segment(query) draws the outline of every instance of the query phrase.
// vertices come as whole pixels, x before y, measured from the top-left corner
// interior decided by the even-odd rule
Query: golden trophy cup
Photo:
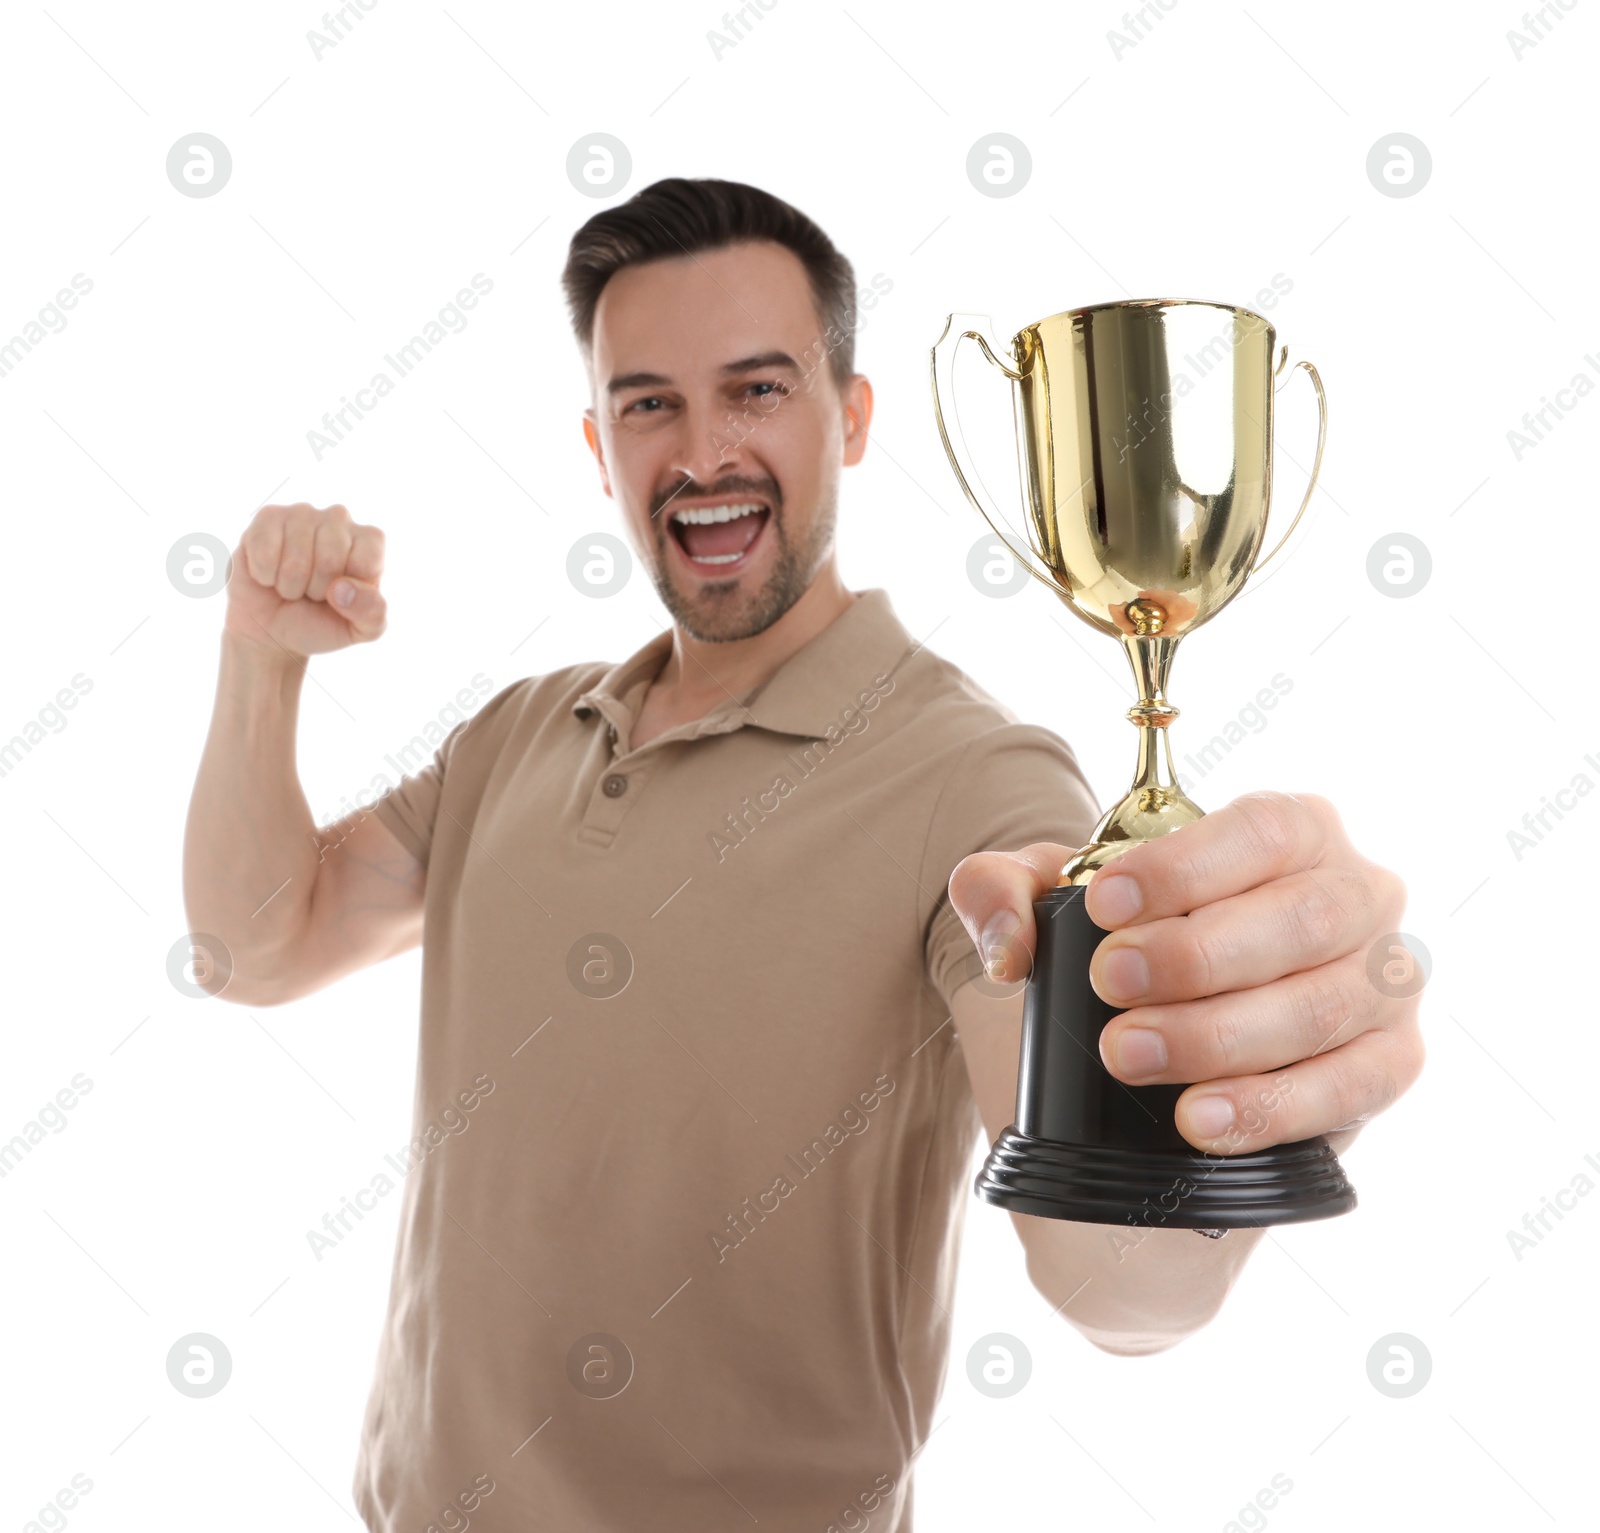
[[[1130,848],[1203,817],[1174,773],[1167,731],[1179,712],[1164,696],[1178,641],[1220,612],[1287,541],[1313,494],[1326,438],[1326,397],[1316,368],[1303,359],[1287,370],[1287,347],[1274,370],[1275,327],[1255,311],[1212,302],[1154,299],[1107,303],[1066,311],[1025,327],[1012,339],[1009,358],[996,352],[980,315],[952,314],[931,353],[935,414],[946,451],[963,491],[1016,558],[1084,622],[1121,642],[1139,695],[1126,715],[1140,733],[1133,785],[1097,823],[1092,840],[1062,868],[1057,887],[1034,905],[1038,944],[1026,988],[1016,1119],[998,1138],[975,1185],[979,1197],[1014,1212],[1086,1222],[1188,1228],[1219,1237],[1226,1229],[1301,1222],[1340,1215],[1356,1207],[1356,1195],[1325,1136],[1221,1156],[1199,1152],[1177,1131],[1174,1109],[1183,1084],[1130,1087],[1109,1073],[1099,1055],[1098,1036],[1116,1012],[1089,985],[1089,960],[1105,933],[1085,912],[1085,887],[1099,869]],[[953,415],[953,366],[960,342],[969,336],[1012,386],[1025,521],[1013,528],[973,490],[980,481]],[[1316,455],[1304,501],[1270,554],[1261,555],[1272,493],[1274,392],[1304,367],[1320,406]]]

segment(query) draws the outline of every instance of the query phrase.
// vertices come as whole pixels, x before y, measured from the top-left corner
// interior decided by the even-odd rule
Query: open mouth
[[[669,531],[692,566],[707,572],[731,573],[741,566],[761,535],[770,518],[770,508],[762,501],[746,501],[721,505],[676,507],[670,514]]]

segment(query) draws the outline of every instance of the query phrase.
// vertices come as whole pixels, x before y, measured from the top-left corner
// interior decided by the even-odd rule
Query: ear
[[[595,412],[592,408],[587,408],[583,415],[583,430],[586,441],[596,460],[603,490],[608,499],[612,497],[613,493],[608,474]]]
[[[873,407],[873,390],[864,374],[852,374],[840,391],[845,423],[842,461],[845,466],[853,466],[861,461],[865,453]]]

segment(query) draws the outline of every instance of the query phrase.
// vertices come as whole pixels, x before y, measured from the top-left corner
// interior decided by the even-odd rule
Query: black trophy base
[[[1016,1213],[1081,1222],[1200,1230],[1260,1227],[1332,1217],[1354,1210],[1358,1198],[1324,1137],[1220,1157],[1197,1151],[1149,1150],[1064,1143],[1027,1137],[1012,1126],[1001,1132],[977,1181],[976,1192],[987,1202]]]
[[[1199,1151],[1177,1130],[1174,1109],[1185,1085],[1130,1086],[1109,1073],[1099,1055],[1099,1034],[1118,1011],[1096,995],[1088,978],[1091,955],[1107,933],[1090,919],[1084,906],[1085,886],[1060,886],[1034,904],[1038,943],[1025,997],[1016,1122],[997,1139],[974,1187],[984,1201],[1016,1213],[1082,1222],[1198,1230],[1218,1234],[1227,1229],[1307,1222],[1348,1213],[1358,1201],[1333,1149],[1324,1136],[1216,1155]]]

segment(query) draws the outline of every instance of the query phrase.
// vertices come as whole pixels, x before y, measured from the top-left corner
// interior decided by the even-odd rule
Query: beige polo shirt
[[[1086,841],[1100,811],[1068,745],[1013,714],[912,637],[874,587],[755,690],[633,749],[629,732],[644,693],[670,652],[670,629],[618,665],[584,664],[512,683],[449,733],[433,761],[378,802],[383,821],[427,866],[415,1124],[389,1301],[353,1486],[368,1528],[394,1533],[472,1526],[488,1530],[860,1527],[910,1529],[909,1461],[928,1433],[946,1362],[957,1251],[980,1123],[950,1019],[950,997],[982,964],[946,893],[952,867],[972,850]],[[1012,1238],[996,1219],[983,1238]]]

